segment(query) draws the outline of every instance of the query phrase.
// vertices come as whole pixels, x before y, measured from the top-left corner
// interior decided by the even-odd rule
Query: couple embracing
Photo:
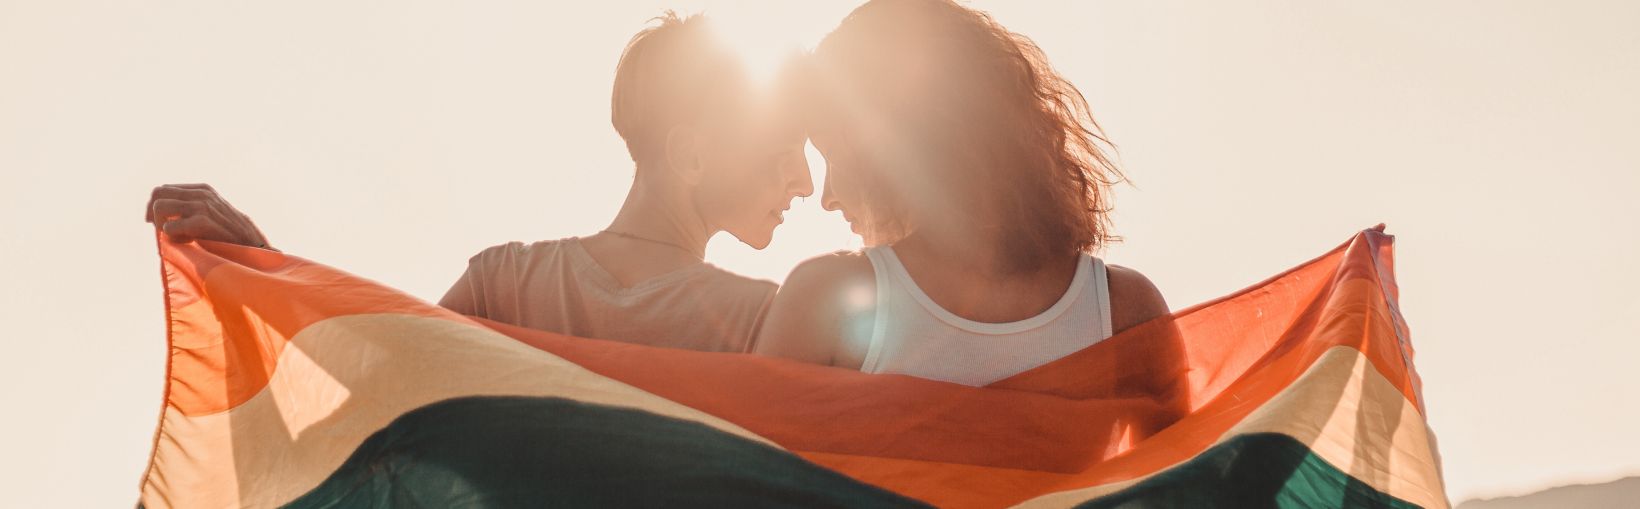
[[[620,59],[614,83],[611,117],[636,166],[632,189],[607,229],[581,237],[493,246],[478,253],[439,304],[455,311],[510,324],[579,336],[709,351],[749,352],[875,373],[893,373],[980,386],[1035,368],[1169,312],[1163,298],[1145,275],[1106,263],[1092,254],[1110,240],[1110,187],[1122,177],[1105,152],[1108,146],[1079,91],[1055,71],[1037,45],[983,13],[948,0],[872,0],[857,8],[809,54],[794,56],[774,83],[755,83],[733,51],[717,42],[705,17],[667,14],[631,40]],[[818,193],[824,209],[841,213],[867,248],[821,255],[799,264],[780,286],[727,272],[703,261],[707,240],[723,230],[755,248],[767,247],[793,199]],[[167,185],[154,189],[147,217],[175,240],[208,239],[273,249],[252,222],[205,185]],[[805,142],[812,142],[827,162],[826,178],[816,190],[804,154]]]

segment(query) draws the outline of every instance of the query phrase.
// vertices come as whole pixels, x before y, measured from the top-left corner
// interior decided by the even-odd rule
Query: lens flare
[[[785,59],[799,52],[811,49],[819,40],[846,12],[847,4],[837,4],[810,2],[725,2],[720,5],[709,5],[702,11],[711,19],[716,31],[726,44],[740,54],[751,77],[763,83],[768,83],[778,71]]]

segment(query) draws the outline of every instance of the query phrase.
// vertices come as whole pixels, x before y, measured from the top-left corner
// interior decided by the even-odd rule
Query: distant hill
[[[1458,505],[1457,509],[1532,509],[1549,508],[1580,509],[1633,508],[1640,507],[1640,477],[1629,477],[1605,483],[1556,487],[1521,496],[1468,500]]]

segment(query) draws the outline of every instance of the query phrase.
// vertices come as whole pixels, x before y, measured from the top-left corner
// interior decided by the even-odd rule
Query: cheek
[[[744,166],[736,179],[741,201],[750,202],[748,206],[755,206],[763,209],[776,208],[783,204],[780,202],[788,196],[785,174],[786,169],[779,164],[766,161],[759,161]]]
[[[861,188],[858,184],[857,176],[849,168],[845,168],[840,171],[834,170],[828,173],[827,180],[827,190],[831,200],[839,206],[849,211],[851,215],[856,215],[866,213],[861,209],[859,192]]]
[[[747,226],[761,223],[770,210],[779,206],[776,202],[783,191],[773,170],[748,165],[718,167],[722,171],[713,176],[711,184],[704,187],[701,197],[703,209],[710,210],[720,224],[727,226]]]

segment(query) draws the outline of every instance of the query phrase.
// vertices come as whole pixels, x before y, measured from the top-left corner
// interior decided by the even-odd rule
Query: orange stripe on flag
[[[169,369],[171,381],[166,393],[166,403],[191,416],[225,411],[249,399],[265,387],[280,354],[289,339],[312,323],[332,317],[368,313],[395,313],[460,320],[466,320],[456,314],[368,280],[293,256],[266,250],[208,241],[180,244],[168,241],[161,232],[160,248],[168,303]]]

